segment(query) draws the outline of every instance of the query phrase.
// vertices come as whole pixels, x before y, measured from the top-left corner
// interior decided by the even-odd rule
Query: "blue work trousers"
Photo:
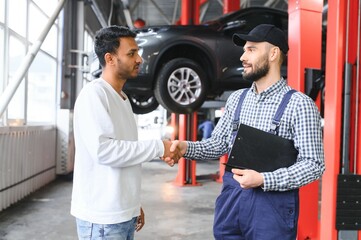
[[[223,185],[221,193],[216,200],[215,215],[213,230],[215,240],[292,240],[296,239],[297,231],[297,226],[299,211],[299,200],[298,189],[284,192],[274,191],[264,192],[261,188],[243,189],[238,182],[233,179],[233,174],[229,172],[225,172],[223,179]]]

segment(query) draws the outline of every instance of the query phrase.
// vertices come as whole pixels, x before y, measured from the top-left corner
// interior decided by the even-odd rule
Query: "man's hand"
[[[183,156],[180,153],[178,148],[172,148],[172,142],[168,140],[163,140],[164,148],[164,153],[163,157],[160,158],[165,161],[169,166],[174,166],[175,163],[178,163],[179,159]]]
[[[180,156],[183,157],[186,152],[188,146],[186,141],[184,141],[175,140],[171,142],[173,143],[172,144],[170,150],[171,151],[176,151],[174,150],[178,149]]]
[[[163,143],[164,143],[165,151],[164,155],[162,158],[168,165],[173,166],[174,166],[174,164],[178,163],[179,159],[184,155],[187,149],[187,143],[186,141],[182,141],[176,140],[171,142],[169,141],[164,140]]]
[[[256,171],[247,169],[246,170],[236,169],[232,169],[233,174],[234,172],[233,178],[240,183],[240,186],[245,189],[258,187],[263,186],[264,180],[263,175],[260,173]]]
[[[137,232],[141,230],[145,223],[145,217],[144,212],[141,206],[140,211],[140,215],[137,217],[137,221],[135,229]]]

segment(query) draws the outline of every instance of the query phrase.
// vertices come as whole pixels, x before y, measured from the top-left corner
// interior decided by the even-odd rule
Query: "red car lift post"
[[[181,25],[194,24],[199,24],[199,7],[206,1],[190,0],[183,0],[181,9],[182,13],[181,18]],[[190,176],[192,186],[193,185],[197,185],[195,172],[196,168],[196,162],[192,160],[189,168],[184,160],[185,159],[180,159],[178,167],[178,174],[175,181],[175,184],[181,186],[182,186],[188,183],[187,176]],[[186,135],[189,118],[185,115],[180,114],[179,119],[179,139],[184,140],[188,139]],[[224,0],[224,13],[228,13],[239,9],[240,5],[240,0]],[[192,123],[190,126],[192,130],[193,134],[193,141],[197,140],[197,114],[193,113]],[[220,167],[219,176],[216,180],[221,183],[224,172],[224,167],[223,163],[227,162],[228,159],[226,155],[220,158]]]
[[[360,26],[358,26],[357,16],[360,8],[360,1],[351,1],[336,0],[328,2],[327,52],[325,95],[325,126],[324,133],[325,143],[326,171],[322,179],[320,239],[328,239],[333,240],[338,239],[338,233],[336,228],[337,216],[337,192],[340,188],[338,181],[341,171],[341,154],[345,149],[340,148],[343,144],[341,135],[344,124],[343,117],[344,85],[345,80],[344,75],[347,64],[353,68],[351,74],[352,79],[351,98],[351,104],[350,109],[351,115],[350,119],[346,119],[350,124],[350,143],[347,147],[350,152],[349,159],[351,160],[348,164],[344,162],[342,167],[347,167],[354,173],[361,175],[361,165],[359,149],[360,145],[360,127],[356,119],[360,117],[359,101],[360,87],[356,84],[360,82],[360,76],[359,61],[361,52],[358,45],[360,40]],[[358,231],[358,239],[361,239],[360,231]],[[358,65],[358,69],[354,67]]]
[[[223,13],[226,14],[240,9],[240,0],[223,0]]]
[[[349,135],[349,143],[348,150],[343,155],[349,153],[348,172],[344,170],[344,174],[351,174],[349,175],[339,175],[338,183],[341,179],[351,179],[355,177],[355,181],[361,181],[361,164],[359,148],[361,144],[360,112],[361,110],[359,105],[360,101],[361,88],[360,84],[361,74],[360,66],[361,52],[360,41],[361,43],[361,18],[360,14],[361,0],[348,1],[346,19],[346,40],[345,42],[346,46],[345,50],[346,54],[345,59],[346,63],[345,66],[348,66],[348,73],[351,79],[347,79],[351,82],[349,89],[350,89],[350,106],[349,104],[350,118],[348,119],[350,126]],[[337,194],[336,202],[337,201],[339,209],[336,213],[336,226],[339,231],[341,231],[340,224],[344,219],[344,213],[340,210],[342,205],[339,204],[340,201],[352,200],[359,203],[360,192],[361,190],[360,183],[357,188],[358,194],[354,195],[350,194],[350,196],[342,196],[342,194]],[[346,224],[349,226],[350,222],[354,224],[361,224],[359,221],[361,219],[360,214],[360,204],[356,209],[352,207],[352,210],[356,217]],[[352,230],[357,231],[358,239],[361,240],[361,228],[359,226],[353,229],[347,227],[345,230]],[[339,182],[338,191],[344,191],[343,186]],[[357,187],[353,182],[352,186],[347,186],[347,191],[349,187]],[[343,165],[347,165],[347,161],[343,161]],[[351,208],[351,204],[346,207]],[[345,105],[344,109],[348,107]]]
[[[288,8],[289,15],[288,34],[289,49],[288,58],[288,84],[297,90],[304,92],[305,90],[305,78],[304,73],[306,68],[321,69],[321,63],[322,29],[322,14],[323,2],[322,0],[314,1],[306,1],[290,0]],[[316,239],[318,232],[318,180],[301,188],[300,191],[300,213],[298,225],[298,239]]]
[[[180,19],[181,25],[194,25],[199,24],[199,17],[200,5],[200,1],[196,0],[182,0],[181,5],[181,17]]]
[[[346,61],[352,65],[352,80],[351,87],[352,91],[351,96],[351,114],[350,118],[351,122],[350,131],[350,172],[361,174],[361,161],[357,161],[359,154],[358,150],[360,145],[360,137],[361,133],[360,126],[356,121],[361,117],[356,113],[360,114],[359,104],[357,104],[360,100],[360,80],[356,78],[361,76],[359,59],[360,60],[360,55],[361,48],[358,44],[360,44],[361,39],[359,21],[360,16],[358,16],[360,7],[360,1],[350,1],[349,4],[348,9],[349,14],[347,14],[348,22],[348,30],[346,30],[346,35],[348,32],[348,39],[346,39],[346,43],[348,47],[346,49],[347,52]],[[359,67],[357,70],[357,62]]]
[[[196,181],[196,160],[187,161],[183,158],[178,161],[178,173],[174,182],[175,185],[181,186],[190,185],[195,186],[199,185]],[[197,127],[197,112],[189,114],[180,114],[179,117],[178,134],[179,140],[185,140],[196,141],[198,128]],[[197,0],[183,0],[181,8],[181,25],[194,24],[199,24],[199,12],[200,2]]]
[[[223,13],[226,14],[240,9],[240,0],[224,0],[223,2],[224,4],[223,9]],[[225,171],[225,167],[224,163],[227,163],[228,159],[228,154],[226,154],[220,157],[219,166],[219,173],[216,179],[217,182],[223,182],[223,176]],[[239,62],[240,66],[243,63]]]
[[[175,181],[174,179],[174,184],[178,186],[183,186],[187,185],[196,186],[201,185],[196,182],[196,161],[192,160],[188,161],[183,158],[181,158],[178,163],[178,171]],[[178,137],[180,141],[186,140],[195,141],[197,140],[197,112],[190,114],[179,114]]]
[[[324,137],[324,143],[326,170],[322,178],[321,212],[320,233],[320,239],[327,239],[334,240],[338,238],[335,226],[336,217],[337,176],[340,171],[341,132],[342,118],[342,102],[343,80],[343,71],[345,39],[345,25],[346,1],[340,0],[335,0],[328,3],[327,47],[326,52],[327,59],[326,63],[325,86],[325,114]]]

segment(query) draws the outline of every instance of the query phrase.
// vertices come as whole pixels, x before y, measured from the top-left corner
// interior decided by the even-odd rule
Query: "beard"
[[[138,73],[136,70],[135,72],[133,67],[131,70],[130,66],[128,66],[124,64],[122,64],[122,61],[118,58],[117,57],[118,71],[117,69],[118,73],[117,74],[120,79],[133,79],[137,77]]]
[[[253,82],[257,81],[268,74],[270,68],[267,55],[265,55],[259,62],[251,66],[254,66],[254,70],[252,72],[246,73],[244,71],[242,75],[244,80],[248,81]]]

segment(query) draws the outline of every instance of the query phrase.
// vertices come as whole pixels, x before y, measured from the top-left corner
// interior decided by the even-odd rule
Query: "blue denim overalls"
[[[223,177],[223,184],[221,193],[216,200],[214,224],[213,229],[214,236],[216,240],[292,240],[296,239],[299,210],[299,200],[298,189],[283,192],[279,191],[272,191],[264,192],[262,188],[243,189],[238,182],[233,179],[233,173],[226,171]],[[296,90],[290,90],[285,96],[280,105],[273,120],[273,126],[270,132],[274,134],[278,134],[278,126],[284,110],[291,96]],[[239,114],[242,103],[248,90],[242,92],[235,114],[234,123],[237,127],[233,132],[233,136],[236,136],[239,120]]]

